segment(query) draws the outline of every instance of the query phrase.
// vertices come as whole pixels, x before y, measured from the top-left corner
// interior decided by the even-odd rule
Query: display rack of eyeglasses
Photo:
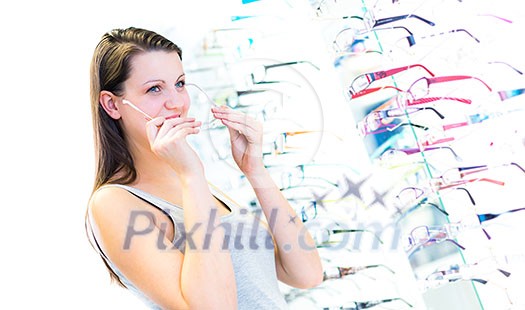
[[[523,125],[519,120],[524,114],[524,99],[520,96],[525,85],[521,69],[501,59],[509,54],[500,52],[505,40],[516,29],[513,20],[483,10],[483,6],[443,1],[434,4],[430,1],[385,3],[359,3],[348,1],[319,1],[316,10],[319,20],[330,21],[325,28],[327,35],[343,85],[347,86],[347,97],[357,123],[356,128],[367,148],[371,160],[377,168],[374,173],[393,177],[386,205],[394,211],[392,219],[401,233],[402,245],[418,282],[427,307],[434,309],[472,309],[517,307],[524,302],[516,291],[517,285],[523,282],[520,265],[508,265],[500,258],[523,252],[523,247],[510,242],[511,237],[521,232],[521,227],[512,217],[522,217],[524,202],[519,190],[525,182]],[[458,8],[465,26],[450,22],[450,11]],[[358,5],[366,14],[345,14]],[[498,231],[499,237],[492,236],[490,230]],[[357,305],[349,305],[349,309],[359,309]],[[461,301],[450,297],[462,295]]]
[[[507,2],[440,0],[415,1],[359,0],[261,1],[242,6],[224,26],[210,31],[187,70],[187,77],[202,88],[193,93],[195,113],[208,119],[207,109],[212,102],[241,110],[263,121],[265,127],[263,157],[266,166],[315,239],[325,267],[325,281],[317,288],[304,290],[282,287],[288,301],[293,309],[365,309],[375,307],[394,309],[519,309],[525,302],[519,291],[525,281],[525,247],[516,240],[523,232],[520,223],[525,217],[525,201],[520,192],[525,182],[525,95],[525,68],[512,34],[521,26],[509,10],[499,10]],[[237,190],[249,188],[230,158],[225,128],[209,119],[202,139],[193,141],[206,161],[225,166],[208,177],[241,202],[257,205],[249,191]]]

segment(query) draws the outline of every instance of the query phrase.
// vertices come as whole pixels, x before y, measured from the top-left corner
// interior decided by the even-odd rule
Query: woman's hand
[[[158,157],[165,161],[181,176],[186,176],[204,173],[203,165],[198,156],[190,145],[187,143],[186,138],[189,135],[198,133],[201,123],[193,118],[178,118],[166,119],[162,117],[158,117],[153,119],[146,124],[146,130],[151,149]]]
[[[211,110],[214,117],[222,122],[227,127],[229,131],[233,157],[240,170],[246,175],[258,173],[264,166],[262,159],[262,144],[263,128],[261,123],[243,113],[224,106],[220,107],[213,107]]]

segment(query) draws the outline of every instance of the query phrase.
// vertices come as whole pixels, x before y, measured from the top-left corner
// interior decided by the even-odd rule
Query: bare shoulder
[[[95,235],[110,256],[118,253],[112,253],[114,248],[119,248],[124,241],[128,232],[130,220],[134,220],[134,224],[138,227],[147,227],[154,222],[151,216],[138,216],[134,219],[132,214],[151,214],[151,212],[147,212],[149,206],[143,201],[133,195],[123,188],[111,186],[107,186],[96,191],[92,196],[89,202],[88,209],[92,229]]]
[[[144,209],[144,203],[124,189],[119,187],[107,186],[100,189],[93,193],[89,202],[89,209],[92,219],[100,226],[104,224],[117,224],[122,221],[126,220],[127,216],[122,216],[128,214],[134,210]]]
[[[186,309],[187,305],[182,297],[180,283],[173,279],[179,279],[182,267],[183,255],[176,247],[172,246],[165,233],[155,225],[160,217],[154,215],[155,209],[126,190],[119,187],[109,186],[98,190],[92,196],[89,203],[89,209],[93,231],[101,248],[122,274],[141,291],[152,300],[163,308]],[[141,215],[133,218],[134,211]]]

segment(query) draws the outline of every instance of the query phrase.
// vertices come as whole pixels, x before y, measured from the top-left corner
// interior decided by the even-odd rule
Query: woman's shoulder
[[[129,192],[126,188],[128,186],[117,184],[107,184],[100,187],[93,192],[90,197],[89,201],[89,205],[91,208],[100,206],[101,205],[122,205],[118,202],[124,201],[124,202],[132,197]]]
[[[142,210],[144,202],[134,196],[127,190],[127,186],[116,184],[109,184],[100,187],[91,194],[88,205],[88,212],[91,219],[97,223],[116,224],[120,221],[128,221],[127,217],[121,215],[136,210]]]
[[[93,192],[88,203],[87,218],[89,226],[102,250],[110,257],[115,258],[121,246],[129,236],[130,227],[149,227],[156,222],[155,214],[147,203],[130,193],[124,186],[110,186],[103,186]]]

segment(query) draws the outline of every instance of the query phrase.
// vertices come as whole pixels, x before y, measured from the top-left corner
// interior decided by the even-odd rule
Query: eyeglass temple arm
[[[237,96],[241,97],[239,96],[254,94],[262,93],[264,92],[271,91],[271,89],[250,89],[246,90],[237,90],[235,91],[237,95]]]
[[[468,279],[468,280],[476,282],[483,284],[489,283],[488,282],[488,281],[483,279],[477,278],[471,278],[473,279]]]
[[[452,239],[448,238],[446,239],[444,239],[444,241],[448,241],[454,244],[458,247],[463,250],[465,250],[465,247],[459,244],[459,243]],[[436,240],[434,239],[434,241],[438,241]]]
[[[413,108],[408,108],[404,109],[404,112],[408,114],[415,113],[422,111],[427,110],[433,111],[440,119],[444,119],[446,117],[434,108],[432,107],[423,107],[419,108],[411,107]],[[377,111],[373,111],[370,115],[374,112],[382,112],[382,120],[383,118],[396,117],[400,117],[401,115],[394,113],[397,112],[398,114],[400,109],[395,108],[393,109],[381,110]],[[388,112],[394,112],[393,115],[392,115]]]
[[[450,151],[456,159],[456,160],[460,161],[462,160],[461,158],[451,147],[447,146],[440,146],[436,147],[431,147],[424,149],[423,150],[423,151],[430,150],[437,150],[446,149]]]
[[[407,190],[418,191],[422,194],[418,196],[418,197],[424,194],[426,192],[420,188],[412,186],[408,186],[410,187],[406,187],[401,190],[396,196],[398,199],[402,192],[403,192]]]
[[[454,189],[458,190],[462,190],[465,191],[465,192],[469,198],[469,199],[474,206],[476,205],[475,201],[472,195],[471,194],[466,188],[462,187],[458,187]]]
[[[443,183],[438,185],[438,190],[443,190],[445,189],[457,187],[458,185],[462,185],[474,182],[480,182],[482,181],[491,183],[497,185],[504,186],[505,182],[487,178],[476,178],[472,179],[468,179],[466,180],[462,179],[451,183],[441,182]]]
[[[407,27],[401,26],[388,26],[386,27],[378,28],[374,28],[369,31],[372,31],[387,30],[402,29],[406,31],[409,35],[408,37],[412,37],[413,39],[413,34]]]
[[[451,100],[456,101],[467,104],[471,104],[472,100],[465,98],[449,97],[443,96],[445,97],[426,97],[412,100],[407,102],[407,106],[423,104],[442,100]]]
[[[522,171],[524,173],[525,173],[525,169],[518,164],[514,162],[510,162],[505,164],[492,166],[486,165],[481,165],[465,167],[461,167],[457,168],[462,174],[466,174],[465,175],[474,173],[487,170],[490,168],[494,168],[500,166],[509,166],[511,165],[516,167]],[[473,169],[478,169],[473,171],[468,171]],[[466,171],[467,172],[464,172],[462,171]]]
[[[447,212],[441,208],[436,204],[431,202],[424,202],[423,204],[423,202],[419,204],[423,205],[426,204],[431,206],[433,207],[443,214],[447,216],[449,216],[448,212]]]
[[[510,272],[503,270],[499,268],[497,268],[497,272],[498,271],[504,275],[505,277],[509,277],[511,274]]]
[[[411,308],[413,307],[412,305],[402,298],[389,298],[391,299],[386,299],[370,301],[360,302],[355,302],[355,305],[358,307],[355,309],[365,309],[373,307],[383,303],[386,303],[396,301],[398,300],[403,302],[408,306]]]
[[[365,19],[361,16],[351,15],[353,16],[342,16],[341,19],[356,19],[363,20]]]
[[[447,31],[450,33],[465,32],[468,35],[478,43],[480,43],[480,40],[465,29],[455,29],[453,30]]]
[[[371,265],[362,266],[365,268],[377,268],[382,267],[386,269],[393,274],[395,274],[395,271],[391,269],[391,268],[386,265],[382,264],[375,264]]]
[[[513,23],[513,21],[509,19],[503,17],[488,13],[481,13],[477,15],[480,16],[484,16],[493,17],[500,20],[505,22],[508,23]]]
[[[371,73],[366,74],[367,77],[373,81],[375,80],[384,78],[407,70],[414,67],[418,67],[422,68],[433,77],[435,76],[433,73],[424,66],[420,64],[416,64],[412,65],[406,66],[390,69],[385,71],[379,71]]]
[[[517,72],[518,74],[523,75],[523,72],[508,63],[501,61],[491,61],[487,63],[490,64],[503,64],[509,67],[513,70]]]
[[[337,267],[340,272],[340,274],[345,275],[349,275],[354,274],[360,271],[371,268],[377,268],[382,267],[386,269],[393,274],[395,274],[395,273],[392,269],[387,266],[383,264],[375,264],[371,265],[358,266],[348,267]]]
[[[477,166],[473,166],[459,167],[457,168],[460,173],[461,171],[461,176],[466,175],[478,172],[487,170],[490,167],[487,165],[475,165]],[[476,169],[473,171],[471,170]]]
[[[135,110],[140,113],[148,120],[152,120],[153,118],[128,100],[123,98],[122,103],[127,105],[134,109]]]
[[[393,274],[395,274],[395,273],[392,269],[387,266],[383,264],[376,264],[372,265],[357,266],[347,267],[337,267],[338,270],[341,277],[343,276],[356,274],[358,272],[366,269],[382,267],[386,269]]]
[[[370,85],[373,81],[385,78],[389,76],[391,76],[400,72],[402,72],[414,67],[420,67],[422,68],[433,77],[435,76],[434,74],[421,64],[416,64],[412,65],[406,66],[390,69],[385,71],[378,71],[369,73],[365,73],[358,76],[353,80],[355,81],[364,76],[368,79],[367,80],[368,85]],[[348,91],[352,92],[352,85]]]
[[[455,81],[468,79],[472,79],[477,80],[483,84],[490,91],[492,91],[492,88],[486,83],[482,80],[476,77],[464,75],[455,75],[453,76],[442,76],[430,78],[427,79],[429,85],[431,84],[438,83]]]
[[[482,222],[487,221],[495,218],[499,216],[504,214],[511,213],[519,211],[524,211],[525,209],[525,208],[519,208],[510,210],[497,214],[488,213],[484,214],[477,214],[477,216],[481,223]]]
[[[520,169],[523,173],[525,173],[525,169],[520,165],[514,162],[512,162],[508,164],[505,165],[511,165],[515,166]]]
[[[394,131],[403,126],[410,126],[424,130],[428,130],[429,128],[423,125],[415,124],[413,123],[403,122],[391,127],[387,127],[386,130],[390,132]]]
[[[387,30],[402,29],[406,31],[409,35],[401,38],[397,41],[401,41],[405,39],[408,41],[409,47],[410,47],[416,44],[415,39],[413,34],[407,27],[401,26],[393,26],[391,27],[373,28],[369,31]]]
[[[383,241],[373,232],[369,230],[363,229],[334,229],[329,231],[334,234],[343,233],[366,232],[368,232],[374,235],[375,238],[382,244],[383,244]]]
[[[387,84],[387,86],[372,88],[368,88],[352,95],[352,99],[354,99],[371,93],[379,91],[383,89],[394,89],[400,92],[404,91],[403,90],[397,87],[393,86],[388,86]]]
[[[426,110],[430,110],[434,112],[440,119],[444,119],[446,117],[442,114],[436,109],[432,107],[423,107],[421,108],[415,108],[417,109],[416,111]]]
[[[451,147],[447,146],[436,146],[438,147],[418,148],[413,148],[395,149],[391,149],[393,150],[405,153],[405,154],[410,155],[417,153],[429,151],[445,149],[449,150],[454,156],[456,159],[461,160],[461,159],[457,154]]]
[[[417,15],[410,14],[406,14],[404,15],[396,16],[384,18],[379,19],[375,22],[373,27],[379,26],[393,22],[406,19],[409,18],[415,18],[421,21],[426,23],[431,26],[435,26],[435,23],[419,16]]]
[[[442,31],[444,32],[435,33],[419,37],[418,39],[422,39],[431,38],[436,36],[443,35],[451,33],[465,32],[465,33],[478,43],[480,43],[480,40],[465,29],[452,29],[454,30]]]
[[[501,101],[507,100],[508,99],[525,93],[525,88],[519,88],[521,89],[517,89],[502,91],[498,91],[498,95],[499,95]]]
[[[460,175],[462,178],[467,175],[476,173],[488,170],[491,167],[487,165],[478,165],[480,166],[462,167],[457,168],[460,173]],[[477,181],[475,180],[481,181],[485,181],[493,183],[499,185],[504,185],[504,182],[486,178],[477,178],[479,179],[468,180],[471,181]]]
[[[275,64],[268,65],[264,65],[265,70],[267,70],[273,68],[284,66],[288,66],[292,65],[303,64],[303,63],[308,64],[315,68],[317,70],[321,70],[316,65],[309,61],[294,61],[292,62],[287,62]]]

